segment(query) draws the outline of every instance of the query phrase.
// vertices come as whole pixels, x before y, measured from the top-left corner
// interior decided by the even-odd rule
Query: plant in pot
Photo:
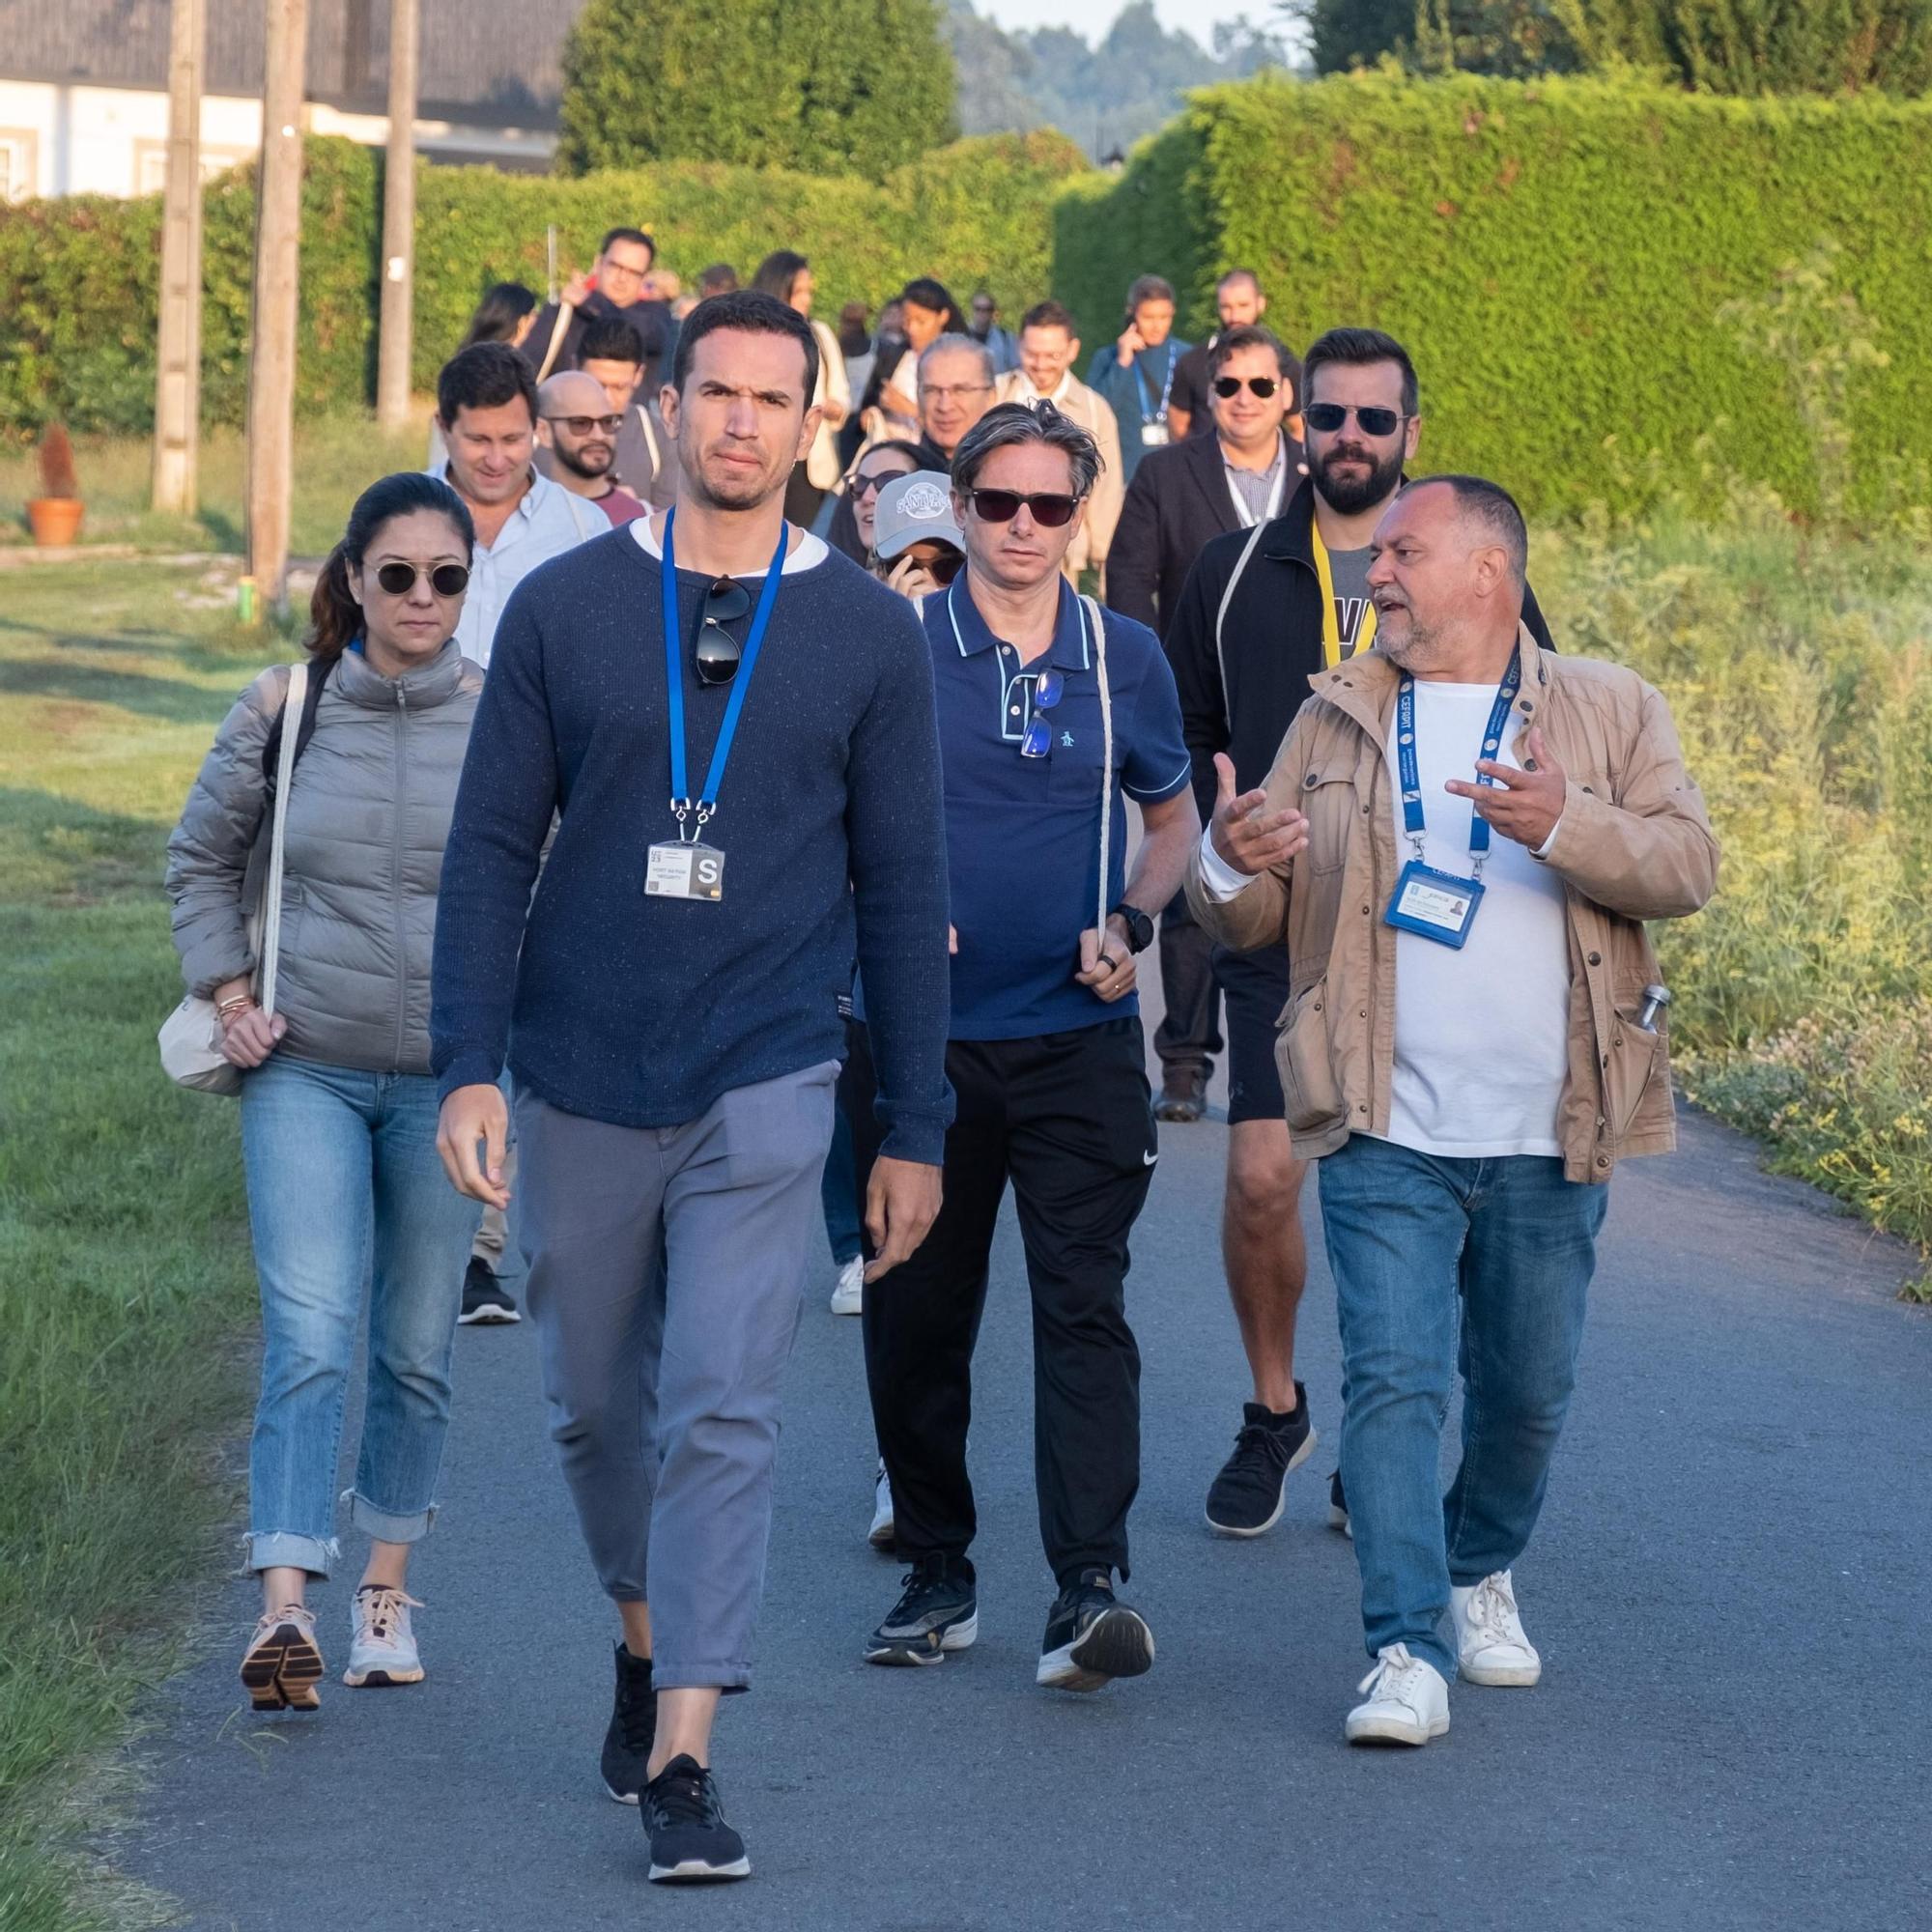
[[[78,533],[84,508],[79,497],[71,440],[64,425],[55,420],[45,427],[39,447],[39,464],[43,495],[25,505],[36,544],[48,547],[71,544]]]

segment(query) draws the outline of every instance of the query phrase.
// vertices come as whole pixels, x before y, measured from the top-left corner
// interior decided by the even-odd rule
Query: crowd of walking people
[[[1176,290],[1146,274],[1091,357],[1067,308],[1042,298],[1005,329],[995,301],[914,278],[870,331],[863,309],[816,321],[810,261],[778,250],[747,281],[716,263],[685,298],[642,229],[623,227],[552,303],[499,284],[439,377],[429,470],[372,481],[317,581],[303,666],[263,671],[221,724],[170,844],[167,881],[185,979],[240,1081],[243,1155],[267,1344],[250,1452],[249,1556],[263,1608],[240,1669],[257,1708],[314,1710],[326,1665],[310,1591],[338,1565],[336,1473],[353,1364],[367,1347],[351,1524],[368,1537],[343,1681],[364,1689],[424,1678],[408,1561],[434,1520],[458,1324],[516,1321],[520,1254],[553,1435],[593,1568],[613,1607],[613,1694],[598,1773],[612,1799],[641,1806],[654,1880],[728,1880],[751,1870],[710,1768],[718,1699],[751,1685],[785,1374],[822,1220],[835,1265],[831,1312],[859,1318],[878,1462],[853,1527],[904,1564],[895,1601],[853,1617],[866,1660],[929,1669],[972,1646],[980,1614],[966,1439],[995,1221],[1011,1191],[1032,1299],[1038,1530],[1051,1582],[1037,1682],[1086,1692],[1152,1667],[1151,1624],[1124,1596],[1140,1461],[1140,1360],[1125,1294],[1133,1228],[1157,1179],[1160,1129],[1202,1122],[1218,1055],[1230,1077],[1222,1259],[1246,1362],[1224,1461],[1203,1442],[1205,1529],[1263,1537],[1319,1438],[1294,1343],[1307,1268],[1299,1200],[1314,1160],[1345,1355],[1329,1519],[1354,1538],[1369,1670],[1344,1719],[1350,1742],[1420,1746],[1448,1730],[1450,1684],[1527,1687],[1542,1671],[1516,1592],[1572,1386],[1607,1184],[1618,1161],[1673,1144],[1662,988],[1644,922],[1694,912],[1715,889],[1718,850],[1662,696],[1625,668],[1560,651],[1528,585],[1525,520],[1501,482],[1420,471],[1424,380],[1405,345],[1371,326],[1336,326],[1292,351],[1253,271],[1227,272],[1207,341],[1178,339]],[[1164,1004],[1150,1085],[1136,963],[1157,942]],[[1438,1439],[1458,1374],[1463,1385],[1460,1467],[1442,1494]]]

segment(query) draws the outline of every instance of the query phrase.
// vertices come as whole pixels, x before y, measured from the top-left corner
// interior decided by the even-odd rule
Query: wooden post
[[[410,418],[412,384],[414,193],[414,122],[418,89],[419,0],[392,0],[389,44],[388,111],[389,128],[386,154],[377,407],[379,422],[389,431],[406,428]]]
[[[247,428],[247,545],[249,572],[265,604],[278,611],[286,608],[286,579],[292,510],[292,447],[298,289],[301,137],[307,0],[267,0],[263,141],[257,191],[257,223]]]
[[[154,510],[192,517],[198,507],[198,432],[199,426],[202,219],[199,124],[206,48],[206,0],[173,0],[169,66],[169,112],[158,335],[156,416],[150,497]]]

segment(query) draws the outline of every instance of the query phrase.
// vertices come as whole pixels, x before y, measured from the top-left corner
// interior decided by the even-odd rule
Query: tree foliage
[[[684,158],[872,179],[954,137],[954,74],[935,0],[590,0],[571,30],[564,51],[558,166],[572,175]]]
[[[1289,10],[1306,21],[1316,67],[1324,72],[1370,65],[1391,53],[1424,72],[1455,70],[1508,76],[1634,68],[1680,86],[1727,95],[1877,91],[1918,96],[1932,88],[1932,0],[1290,0]]]

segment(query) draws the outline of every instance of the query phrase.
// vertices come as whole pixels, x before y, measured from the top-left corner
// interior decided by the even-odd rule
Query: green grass
[[[154,1033],[180,990],[158,881],[163,840],[216,722],[270,646],[238,639],[201,590],[195,574],[128,563],[50,568],[11,574],[0,611],[0,1925],[8,1932],[67,1932],[136,1922],[136,1907],[99,1884],[80,1838],[99,1818],[75,1796],[128,1731],[141,1699],[172,1665],[188,1585],[214,1573],[214,1530],[235,1500],[216,1450],[245,1420],[249,1394],[240,1348],[251,1329],[253,1293],[232,1106],[176,1092],[159,1073]]]
[[[146,438],[75,438],[75,467],[86,512],[81,542],[130,544],[156,551],[242,553],[243,545],[243,445],[240,431],[219,428],[206,433],[201,449],[201,513],[196,521],[156,515],[149,508],[151,446]],[[325,417],[303,424],[297,433],[291,552],[298,556],[322,556],[335,543],[356,494],[383,473],[424,467],[431,405],[422,401],[419,425],[391,438],[364,417]],[[0,546],[30,543],[23,504],[40,494],[35,451],[0,443]]]

